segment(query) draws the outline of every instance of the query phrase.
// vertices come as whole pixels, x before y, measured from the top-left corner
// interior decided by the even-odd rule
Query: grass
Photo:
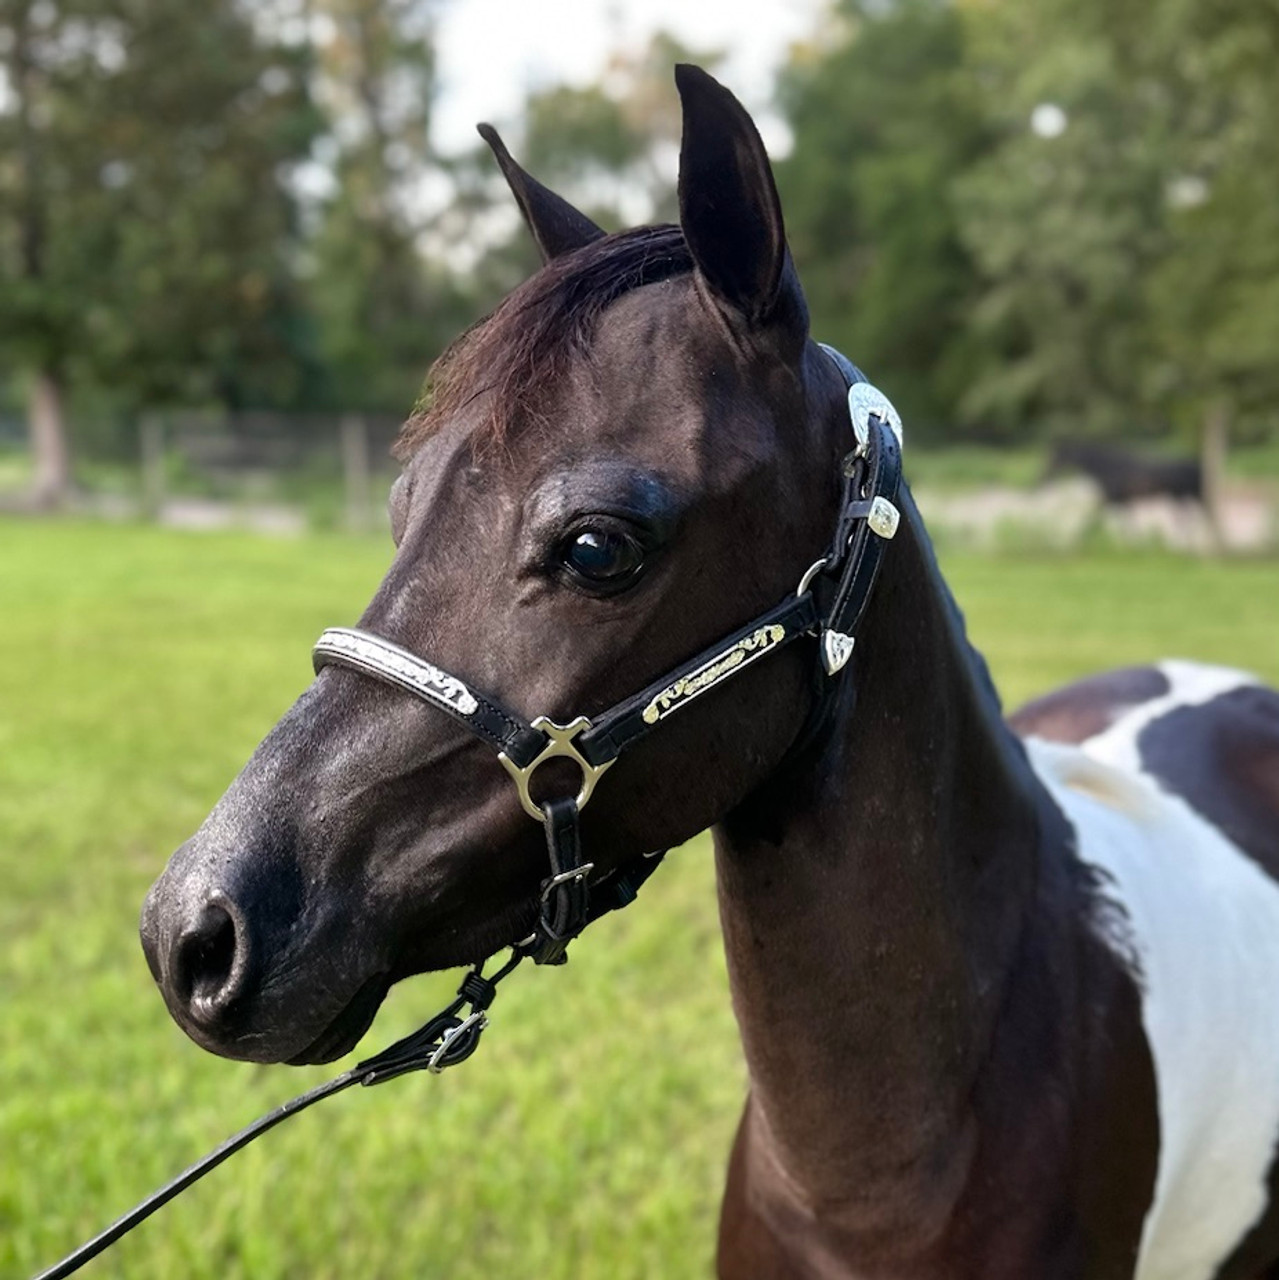
[[[389,559],[383,542],[320,536],[296,541],[177,534],[143,527],[0,522],[0,1137],[0,1277],[25,1277],[46,1265],[235,1128],[338,1068],[294,1070],[227,1063],[200,1052],[170,1022],[147,974],[135,937],[137,906],[170,851],[195,828],[257,741],[309,679],[308,646],[323,625],[354,621]],[[460,1071],[346,1094],[261,1140],[89,1268],[86,1275],[140,1278],[515,1278],[696,1276],[709,1274],[724,1161],[745,1084],[720,953],[708,844],[701,838],[671,858],[633,909],[596,927],[563,970],[520,971],[504,989],[482,1051]],[[946,559],[949,578],[1010,702],[1089,670],[1171,652],[1250,667],[1279,682],[1279,570],[1273,562],[1188,561],[1160,554]],[[362,1048],[366,1054],[410,1029],[452,989],[448,976],[430,976],[399,987]]]

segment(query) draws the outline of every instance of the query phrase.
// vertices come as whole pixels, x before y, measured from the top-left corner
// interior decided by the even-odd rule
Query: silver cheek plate
[[[897,438],[899,447],[903,447],[903,428],[900,415],[886,395],[869,382],[857,382],[852,385],[848,393],[848,407],[854,433],[859,445],[864,449],[869,441],[869,418],[874,415],[890,426]]]
[[[855,637],[828,628],[821,633],[821,658],[825,672],[829,676],[835,674],[845,666],[852,654],[855,643]]]

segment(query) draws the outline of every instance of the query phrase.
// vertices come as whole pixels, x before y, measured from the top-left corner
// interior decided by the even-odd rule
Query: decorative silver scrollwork
[[[778,624],[771,624],[759,628],[734,643],[699,668],[680,677],[653,697],[641,713],[644,723],[651,725],[671,714],[689,701],[711,688],[739,668],[753,661],[783,642],[786,636],[785,628]]]
[[[848,393],[848,404],[851,422],[857,442],[864,450],[869,440],[869,420],[872,415],[878,417],[892,428],[897,438],[899,447],[903,447],[903,429],[901,417],[886,395],[869,382],[858,382],[851,386]]]
[[[845,666],[852,654],[855,643],[855,637],[832,629],[826,629],[821,634],[821,658],[826,674],[833,676]]]
[[[369,633],[347,628],[330,628],[323,632],[313,649],[313,661],[317,669],[331,661],[380,677],[407,689],[430,701],[468,717],[475,713],[480,704],[464,682],[397,645]]]

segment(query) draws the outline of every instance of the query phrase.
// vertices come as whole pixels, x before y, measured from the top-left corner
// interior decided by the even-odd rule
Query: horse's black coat
[[[1201,705],[1176,709],[1155,720],[1142,731],[1138,743],[1144,767],[1169,791],[1179,796],[1272,874],[1279,873],[1279,692],[1251,683],[1221,695]]]

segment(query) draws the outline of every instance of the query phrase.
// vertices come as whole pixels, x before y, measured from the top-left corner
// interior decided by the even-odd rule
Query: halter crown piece
[[[562,725],[542,715],[527,723],[452,674],[374,633],[352,628],[325,629],[313,649],[313,667],[342,666],[385,682],[452,716],[493,747],[516,787],[522,808],[544,826],[550,873],[542,882],[539,918],[532,934],[514,945],[511,958],[488,979],[479,965],[466,975],[453,1002],[412,1035],[264,1116],[179,1175],[35,1280],[58,1280],[73,1273],[225,1159],[286,1118],[356,1084],[371,1086],[423,1068],[436,1073],[469,1057],[477,1047],[497,985],[526,957],[538,964],[563,964],[569,942],[597,917],[631,903],[666,851],[646,855],[593,882],[594,863],[582,860],[578,818],[602,777],[623,751],[701,695],[802,636],[816,636],[824,680],[817,711],[828,705],[831,685],[853,654],[857,627],[869,602],[886,546],[896,532],[900,518],[896,503],[901,477],[902,424],[892,404],[837,349],[821,344],[844,378],[855,445],[842,461],[843,493],[833,538],[826,553],[805,571],[794,594],[636,694],[592,719],[581,715]],[[565,757],[578,765],[582,779],[577,795],[536,801],[529,790],[532,777],[544,762]]]

